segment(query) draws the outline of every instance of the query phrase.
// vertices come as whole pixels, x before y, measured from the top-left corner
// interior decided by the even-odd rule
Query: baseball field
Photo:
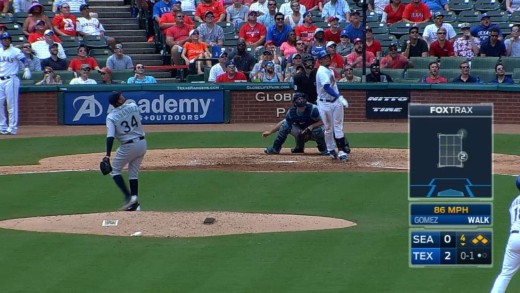
[[[146,129],[150,158],[146,158],[140,177],[140,199],[143,211],[130,214],[137,219],[148,211],[165,212],[227,212],[306,215],[347,220],[357,224],[348,228],[266,233],[248,233],[205,237],[138,237],[27,231],[0,228],[0,292],[280,292],[488,292],[500,268],[509,228],[508,205],[518,193],[514,183],[520,151],[520,135],[513,133],[495,133],[494,153],[507,155],[494,165],[506,164],[494,178],[494,268],[433,268],[413,269],[409,267],[407,171],[396,167],[391,160],[406,158],[407,136],[402,127],[395,131],[359,131],[348,135],[353,149],[350,163],[331,162],[329,158],[316,156],[314,144],[308,144],[307,156],[290,155],[288,149],[294,145],[292,138],[288,139],[283,154],[271,156],[263,155],[262,149],[272,143],[273,137],[261,139],[260,129],[208,131],[172,131],[165,127],[156,132]],[[102,127],[89,134],[67,136],[69,128],[56,128],[56,137],[47,131],[42,135],[25,135],[23,126],[18,137],[0,137],[0,220],[65,215],[116,212],[123,198],[109,177],[104,177],[95,169],[103,155],[105,140]],[[232,154],[230,164],[220,157],[218,165],[205,164],[167,163],[173,156],[187,150],[192,155],[210,161],[213,154]],[[510,282],[509,292],[520,292],[520,275]],[[53,168],[36,167],[41,160],[54,162]],[[151,164],[151,154],[169,154],[153,159],[167,164]],[[369,158],[381,163],[368,165],[361,162]],[[395,150],[399,155],[382,156],[387,150]]]

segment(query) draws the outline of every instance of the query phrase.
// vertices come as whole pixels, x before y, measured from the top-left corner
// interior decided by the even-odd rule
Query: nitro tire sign
[[[408,105],[410,101],[410,91],[394,90],[387,90],[383,91],[367,91],[366,108],[366,119],[408,119]]]

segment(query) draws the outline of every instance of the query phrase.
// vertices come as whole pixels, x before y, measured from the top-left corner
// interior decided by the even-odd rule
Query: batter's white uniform
[[[324,124],[324,130],[325,140],[329,153],[335,150],[335,142],[334,137],[339,138],[343,138],[344,136],[343,130],[344,112],[343,105],[338,98],[333,97],[324,90],[324,85],[329,84],[334,91],[339,95],[339,91],[335,80],[333,71],[325,66],[320,65],[317,71],[316,78],[316,86],[318,98],[317,101],[318,108]]]
[[[11,45],[5,50],[0,44],[0,130],[2,133],[6,133],[16,134],[18,127],[18,105],[20,81],[18,77],[18,74],[20,70],[19,61],[23,64],[25,60],[25,57],[21,50]],[[7,102],[7,110],[9,118],[7,124],[7,118],[5,114],[5,102]]]
[[[510,207],[509,212],[510,212],[511,226],[510,234],[506,248],[501,271],[495,282],[491,291],[493,293],[505,292],[510,281],[513,276],[520,267],[520,195],[515,198]]]

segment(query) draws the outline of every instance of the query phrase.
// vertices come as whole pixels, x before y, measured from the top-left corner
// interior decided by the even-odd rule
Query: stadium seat
[[[404,80],[412,82],[420,82],[421,80],[429,75],[429,71],[426,67],[426,69],[418,68],[411,68],[407,69],[404,75]]]
[[[452,82],[452,80],[460,75],[460,69],[441,69],[440,71],[440,75],[444,77],[449,81],[447,82]]]
[[[509,18],[509,22],[514,23],[520,23],[520,11],[516,10],[518,11],[515,11],[511,14]]]
[[[412,24],[403,22],[396,22],[398,23],[394,23],[389,26],[389,33],[395,36],[396,39],[400,38],[403,34],[404,35],[408,34],[408,31]]]
[[[488,83],[492,80],[496,78],[496,76],[493,68],[493,70],[486,69],[488,70],[483,69],[479,69],[475,70],[472,69],[470,72],[470,75],[474,76],[479,78],[481,83]]]
[[[90,49],[95,48],[109,48],[109,47],[105,39],[105,38],[102,37],[97,35],[87,35],[83,37],[83,41],[86,47]]]
[[[520,58],[516,57],[501,57],[500,62],[501,63],[503,64],[506,70],[506,72],[513,72],[513,69],[518,68],[520,69]]]
[[[462,11],[458,14],[457,21],[457,22],[461,23],[465,22],[474,23],[479,23],[480,21],[479,17],[481,13],[479,11],[469,10],[464,10],[466,11]]]
[[[487,11],[486,14],[490,16],[492,22],[494,23],[509,22],[509,18],[508,14],[504,11],[500,10],[495,10],[493,11]]]
[[[429,70],[429,63],[435,61],[439,60],[438,59],[437,57],[412,57],[408,60],[410,60],[414,66],[414,69],[423,69]]]
[[[464,61],[468,61],[466,57],[443,57],[441,58],[440,59],[440,68],[443,70],[450,69],[454,69],[459,70],[460,63]]]
[[[451,11],[453,11],[458,14],[463,11],[473,10],[474,2],[475,1],[469,0],[452,0],[450,1],[449,2],[449,7]]]
[[[89,56],[96,57],[100,56],[104,57],[109,56],[111,55],[111,51],[109,49],[105,49],[95,48],[90,50],[89,51]]]
[[[498,1],[494,0],[476,0],[474,5],[473,9],[481,12],[482,13],[495,10],[499,10],[500,9],[500,5]]]
[[[471,69],[474,70],[490,70],[494,72],[495,65],[498,63],[499,59],[498,57],[473,57],[471,61]]]
[[[54,72],[58,75],[60,75],[62,79],[64,85],[65,84],[69,84],[72,79],[74,78],[74,74],[73,71],[61,70],[55,70]]]
[[[447,11],[449,12],[445,12],[445,15],[443,21],[447,23],[452,23],[457,21],[457,14],[453,11]]]
[[[113,70],[112,73],[112,80],[119,80],[127,82],[128,78],[134,75],[134,71],[132,69],[129,69],[125,70]]]
[[[381,71],[382,72],[391,76],[394,82],[399,82],[399,80],[403,79],[404,75],[404,69],[398,69],[382,68]]]

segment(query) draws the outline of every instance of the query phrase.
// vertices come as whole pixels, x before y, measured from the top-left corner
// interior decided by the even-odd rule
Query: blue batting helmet
[[[318,52],[317,57],[319,59],[326,57],[330,55],[326,50],[322,50]]]
[[[515,184],[516,182],[516,186],[520,191],[520,176],[517,176],[516,180]]]
[[[0,40],[7,39],[11,39],[11,35],[7,32],[5,32],[0,35]]]

